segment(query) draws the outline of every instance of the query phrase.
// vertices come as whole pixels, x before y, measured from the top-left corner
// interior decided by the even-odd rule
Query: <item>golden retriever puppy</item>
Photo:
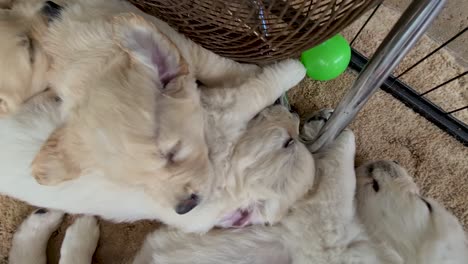
[[[47,29],[48,20],[46,16],[40,14],[44,1],[30,0],[32,1],[15,1],[14,4],[9,1],[4,1],[0,5],[0,111],[0,117],[10,114],[16,111],[19,106],[30,97],[46,89],[47,85],[47,77],[46,73],[49,67],[49,59],[41,45],[42,41],[42,37]]]
[[[254,117],[257,108],[272,103],[278,96],[303,78],[304,70],[299,62],[291,60],[264,68],[258,75],[247,79],[240,87],[208,89],[202,90],[202,104],[210,103],[210,107],[200,108],[196,105],[188,116],[181,116],[179,122],[186,122],[193,125],[179,124],[168,117],[173,131],[157,126],[167,113],[175,117],[183,109],[177,105],[164,105],[165,100],[177,101],[182,99],[169,93],[175,91],[182,95],[186,86],[178,88],[169,86],[161,91],[155,89],[152,100],[138,94],[125,94],[129,101],[140,98],[141,104],[132,103],[132,108],[120,113],[119,105],[97,104],[99,111],[87,113],[86,106],[69,116],[65,125],[60,114],[63,102],[59,102],[42,94],[37,96],[15,115],[0,121],[0,164],[5,173],[0,174],[0,192],[39,206],[62,210],[67,212],[92,214],[116,221],[129,221],[141,219],[156,219],[185,231],[204,232],[215,226],[242,226],[252,223],[277,222],[294,200],[307,190],[313,179],[313,161],[311,155],[298,139],[299,119],[279,105],[265,110],[250,122],[249,118]],[[32,161],[34,170],[44,165],[59,176],[62,171],[56,168],[68,168],[69,164],[79,164],[80,171],[77,178],[48,186],[38,184],[32,176],[29,166]],[[104,91],[92,90],[93,97],[86,96],[88,102],[102,101],[108,90],[120,89],[118,79],[102,74]],[[191,129],[192,136],[199,132],[205,145],[196,146],[197,141],[192,138],[187,143],[177,128]],[[162,144],[157,139],[164,136],[168,138],[175,137],[174,145],[169,145],[166,152],[160,153]],[[79,118],[80,122],[69,133],[56,134],[69,124],[70,117]],[[73,140],[79,140],[72,149],[64,150],[64,140],[71,135]],[[164,106],[160,111],[146,112],[146,107],[155,101]],[[68,151],[83,151],[80,160],[68,158]],[[50,140],[43,146],[44,141],[54,129],[53,139],[57,134],[55,145]],[[117,69],[127,69],[129,79],[132,69],[118,64],[109,64]],[[202,147],[204,152],[200,160],[191,158]],[[133,82],[136,87],[145,80],[137,74]],[[84,84],[90,86],[102,80],[94,78]],[[191,89],[185,94],[198,93],[197,89]],[[167,160],[161,163],[161,156]],[[123,50],[121,60],[126,54]],[[122,88],[123,93],[130,93]]]
[[[298,177],[293,174],[284,174],[273,183],[271,177],[279,167],[297,166],[302,157],[296,155],[286,159],[287,153],[300,145],[292,144],[280,135],[285,132],[265,126],[272,119],[289,114],[280,107],[276,106],[264,111],[249,124],[254,130],[256,141],[246,140],[244,146],[248,152],[240,151],[239,163],[251,164],[252,155],[247,153],[262,154],[264,147],[272,152],[267,159],[262,159],[262,163],[250,168],[253,174],[236,180],[242,184],[238,187],[251,189],[250,195],[264,194],[264,200],[278,195],[287,196],[305,196],[288,209],[287,215],[276,225],[270,226],[255,225],[233,230],[213,230],[204,235],[193,234],[185,234],[169,229],[157,231],[149,236],[134,260],[133,264],[166,263],[276,263],[378,263],[372,245],[356,220],[353,205],[353,199],[355,187],[354,166],[354,137],[351,131],[344,131],[334,144],[316,156],[317,171],[316,186],[312,187],[315,172],[313,168],[307,171],[309,180],[308,186],[295,186],[288,183]],[[323,111],[309,120],[303,136],[311,140],[318,129],[330,115],[330,111]],[[267,170],[263,173],[255,174],[255,170]],[[271,191],[267,192],[269,186],[276,186]],[[82,244],[79,239],[73,244]],[[250,138],[254,135],[245,135],[246,139]],[[270,140],[276,136],[278,140]],[[239,166],[234,162],[233,166]]]
[[[392,258],[400,260],[396,263],[427,264],[456,264],[468,263],[468,242],[463,228],[455,216],[434,200],[423,196],[419,193],[419,189],[407,171],[395,162],[389,161],[378,161],[365,164],[356,170],[358,183],[357,192],[357,204],[358,212],[364,224],[375,242],[381,244],[386,250],[387,254],[395,256]]]
[[[316,184],[304,197],[292,206],[288,214],[277,225],[270,227],[258,225],[235,230],[213,230],[202,236],[181,233],[173,230],[160,230],[149,235],[140,252],[134,260],[133,264],[218,263],[273,263],[277,264],[292,263],[370,263],[409,263],[413,264],[434,263],[446,264],[451,263],[466,263],[468,256],[467,240],[462,227],[454,216],[433,200],[421,197],[416,186],[405,170],[394,162],[382,161],[366,164],[357,169],[357,191],[354,169],[354,138],[351,131],[345,130],[328,148],[316,154],[315,159],[317,171]],[[302,131],[304,139],[311,141],[329,115],[329,111],[323,111],[309,120]],[[356,189],[357,207],[354,198]]]
[[[50,57],[43,51],[43,38],[49,23],[60,17],[63,6],[78,9],[88,17],[81,16],[84,20],[107,15],[128,12],[140,14],[157,26],[163,33],[169,35],[171,40],[177,45],[187,60],[192,72],[206,85],[219,85],[228,81],[237,81],[258,71],[259,67],[252,65],[240,64],[218,56],[202,48],[176,32],[166,24],[158,19],[145,14],[125,1],[111,0],[93,0],[69,1],[57,0],[53,1],[37,0],[2,0],[0,4],[0,55],[0,117],[12,113],[26,100],[35,94],[46,89],[48,84],[47,70],[52,62]]]

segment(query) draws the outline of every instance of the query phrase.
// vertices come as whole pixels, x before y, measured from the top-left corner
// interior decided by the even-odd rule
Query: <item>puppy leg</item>
[[[286,60],[275,64],[265,67],[262,72],[243,83],[240,87],[234,88],[212,89],[206,89],[202,90],[204,100],[208,101],[205,105],[212,106],[217,109],[220,108],[225,109],[227,122],[247,122],[259,112],[266,107],[270,105],[284,93],[299,83],[305,77],[305,68],[298,60]]]
[[[92,263],[92,258],[96,249],[99,238],[99,226],[96,218],[89,216],[84,216],[76,219],[74,223],[67,229],[60,253],[61,256],[59,264],[88,264]]]
[[[258,66],[253,64],[245,64],[236,62],[230,59],[225,58],[205,49],[202,47],[192,42],[190,55],[192,56],[192,62],[195,72],[196,78],[208,87],[222,87],[227,84],[236,86],[247,79],[259,73],[262,69]]]
[[[45,209],[38,209],[31,214],[21,225],[13,238],[13,242],[9,257],[9,264],[46,264],[47,262],[46,250],[48,241],[50,236],[59,226],[63,217],[63,213],[55,211],[49,211]]]
[[[158,230],[147,237],[142,248],[133,261],[133,264],[157,264],[167,263],[175,264],[194,263],[213,264],[224,263],[247,264],[255,263],[258,264],[282,264],[291,263],[291,257],[287,249],[276,236],[274,230],[279,231],[274,227],[270,227],[263,229],[257,228],[254,230],[248,228],[240,230],[214,230],[203,235],[182,233],[178,231],[171,231],[167,229]]]
[[[356,185],[356,180],[354,166],[355,148],[355,138],[353,132],[347,129],[343,131],[333,143],[325,149],[314,155],[316,161],[317,171],[319,173],[320,185],[318,188],[317,197],[320,201],[326,201],[328,206],[322,210],[330,210],[327,214],[334,217],[331,222],[336,221],[343,223],[350,221],[354,218],[354,205],[353,203]],[[322,110],[314,116],[309,118],[302,131],[305,137],[312,138],[316,136],[315,131],[319,131],[331,114],[331,110]],[[329,223],[330,228],[334,228],[333,224]]]

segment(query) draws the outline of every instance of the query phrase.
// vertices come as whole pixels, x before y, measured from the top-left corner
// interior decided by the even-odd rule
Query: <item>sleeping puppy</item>
[[[98,17],[126,12],[138,14],[143,16],[172,40],[182,53],[190,69],[200,81],[209,86],[214,85],[220,86],[222,83],[239,81],[258,72],[260,68],[254,65],[241,64],[218,56],[197,45],[178,33],[158,19],[145,14],[125,1],[111,0],[102,0],[96,1],[92,0],[70,1],[57,0],[53,1],[37,0],[1,0],[0,5],[0,56],[0,118],[16,111],[24,101],[47,88],[49,80],[48,71],[53,59],[44,51],[44,36],[48,29],[48,25],[55,20],[59,20],[64,7],[78,9],[88,17],[81,15],[84,20],[88,20]]]
[[[311,186],[314,178],[313,167],[314,162],[307,153],[307,149],[295,138],[290,138],[289,133],[297,133],[298,118],[281,106],[273,106],[261,112],[256,118],[251,121],[236,147],[234,157],[230,162],[234,172],[225,186],[220,186],[213,191],[212,199],[202,206],[215,208],[221,206],[243,202],[251,206],[231,212],[218,222],[222,226],[231,225],[239,227],[258,222],[272,221],[299,196],[303,195]],[[10,264],[46,263],[45,248],[49,236],[57,227],[61,214],[53,211],[46,211],[44,209],[33,214],[23,223],[15,235],[10,255]],[[76,263],[90,263],[90,258],[93,254],[98,238],[96,221],[91,221],[87,216],[84,225],[80,219],[68,229],[61,250],[61,264]],[[140,206],[148,201],[131,197],[128,191],[122,189],[111,196],[112,190],[99,188],[103,187],[112,188],[111,184],[94,187],[91,183],[81,187],[99,189],[100,194],[89,195],[89,200],[104,202],[104,206],[121,207],[131,213],[138,212],[139,208],[131,208],[128,199],[138,202],[141,209],[148,209]],[[60,187],[50,187],[45,191],[41,185],[36,185],[33,189],[37,198],[45,194],[60,196]],[[22,181],[16,184],[33,186],[34,182],[29,178],[24,177]],[[75,197],[64,197],[70,206],[75,206],[71,200],[82,194],[75,195]],[[110,199],[116,199],[111,203],[97,199],[106,195]],[[72,188],[74,182],[81,181],[84,176],[74,181],[69,182]],[[195,222],[201,220],[196,218],[190,218]],[[43,212],[39,217],[36,213]],[[93,203],[87,205],[96,207]],[[206,211],[212,210],[205,207]]]
[[[355,149],[353,133],[348,130],[343,132],[331,146],[316,156],[317,171],[316,186],[308,185],[309,192],[300,200],[289,208],[287,215],[277,224],[272,226],[254,225],[240,229],[222,230],[213,230],[204,235],[192,234],[183,234],[178,231],[167,229],[159,230],[148,236],[141,250],[133,261],[134,264],[165,263],[296,263],[378,263],[372,244],[356,219],[353,207],[353,199],[355,187],[354,166],[354,153]],[[331,112],[323,111],[310,119],[303,131],[303,136],[311,141]],[[278,111],[274,116],[259,116],[250,123],[257,128],[256,132],[268,138],[270,133],[261,123],[282,113],[274,108],[267,111]],[[257,192],[264,193],[261,183],[271,185],[268,174],[261,174],[248,176],[243,181],[247,182],[253,180],[258,181]],[[271,159],[260,166],[273,172],[277,166],[279,153],[275,152]],[[292,187],[278,182],[275,189],[278,193],[271,192],[264,194],[270,196],[281,195]],[[310,179],[314,180],[314,169],[307,172]],[[261,140],[256,149],[269,142]],[[296,175],[284,174],[283,178],[294,178]],[[297,166],[293,163],[286,163],[281,166]],[[251,157],[245,155],[243,163],[247,162]],[[81,244],[79,240],[74,244]],[[254,142],[248,142],[250,146]]]
[[[207,141],[209,170],[199,175],[197,169],[200,164],[184,167],[184,158],[187,151],[183,148],[192,143],[173,149],[168,166],[175,172],[174,178],[157,173],[159,168],[151,167],[153,155],[141,156],[137,159],[121,160],[123,164],[109,163],[110,170],[114,166],[123,169],[138,164],[133,172],[120,179],[94,167],[87,167],[77,178],[50,186],[40,185],[31,175],[29,167],[32,161],[38,162],[37,152],[60,147],[60,140],[55,144],[43,145],[50,133],[63,124],[60,110],[63,102],[56,100],[52,90],[34,97],[16,115],[0,120],[0,166],[4,171],[0,176],[0,192],[36,205],[73,213],[95,214],[114,221],[129,221],[141,219],[158,219],[165,223],[189,232],[204,232],[215,226],[243,226],[253,223],[276,222],[286,213],[289,206],[308,189],[313,180],[314,163],[310,154],[298,138],[299,119],[280,106],[274,106],[263,111],[250,122],[246,119],[255,114],[255,107],[274,101],[272,93],[278,95],[300,80],[305,72],[297,61],[288,61],[266,68],[257,77],[248,79],[244,86],[209,90],[208,94],[202,94],[203,102],[211,102],[211,109],[200,111],[203,115],[202,120],[211,126],[204,126],[203,136]],[[96,133],[92,134],[92,125],[87,131],[78,127],[83,135],[98,136],[111,134],[111,127],[118,127],[120,113],[116,113],[106,133],[98,133],[103,125],[96,122]],[[124,147],[137,149],[151,148],[151,142],[140,144],[144,137],[135,137],[141,129],[129,130],[129,138],[134,141]],[[102,138],[103,142],[96,141],[96,146],[84,144],[91,149],[89,155],[95,157],[93,151],[102,151],[95,146],[114,150],[110,147],[120,150],[121,144],[102,145],[112,139],[108,136]],[[201,181],[197,190],[186,190],[194,194],[187,198],[177,196],[187,185],[181,185],[185,179],[189,182]],[[116,160],[122,152],[110,153],[107,161]],[[140,177],[138,169],[147,169],[148,177]],[[86,122],[81,125],[86,126],[93,120],[93,116],[84,116]],[[50,164],[50,168],[64,165],[58,162]],[[149,124],[141,122],[142,130]],[[108,111],[104,106],[99,114]],[[101,123],[111,122],[102,118]],[[224,127],[231,118],[231,125]],[[136,116],[128,122],[135,122]],[[57,161],[49,158],[43,161]],[[56,157],[65,157],[62,153]],[[192,119],[197,118],[194,112]],[[194,120],[180,119],[189,122]],[[256,96],[248,95],[256,92]]]
[[[57,92],[63,103],[51,102],[55,106],[27,107],[16,116],[0,121],[2,137],[1,164],[7,173],[2,174],[0,192],[40,206],[65,210],[75,213],[90,213],[121,221],[148,218],[157,219],[188,231],[205,231],[217,224],[228,225],[242,225],[261,217],[266,221],[274,221],[285,211],[283,202],[271,203],[256,199],[265,196],[259,193],[240,200],[237,180],[243,177],[244,172],[255,175],[252,165],[244,162],[240,168],[228,166],[238,151],[244,151],[237,143],[244,134],[250,119],[303,78],[306,71],[299,62],[290,60],[260,69],[256,66],[239,64],[219,57],[197,46],[156,19],[122,12],[141,12],[124,1],[84,1],[68,2],[52,20],[42,40],[42,45],[52,60],[49,82],[52,91]],[[272,133],[271,140],[285,140],[294,151],[305,152],[303,146],[295,147],[297,124],[272,119],[272,128],[279,128],[283,133]],[[307,154],[302,166],[278,168],[272,178],[279,178],[284,172],[298,174],[310,163]],[[33,191],[39,185],[30,182],[30,164],[34,176],[44,193]],[[206,87],[200,91],[196,85],[196,79],[201,80]],[[22,120],[35,120],[26,124],[17,121]],[[20,184],[21,180],[28,182],[27,187]],[[232,198],[220,199],[226,193]]]
[[[238,230],[213,230],[202,236],[181,233],[170,229],[159,230],[149,235],[140,252],[134,260],[133,264],[162,263],[298,263],[438,263],[467,263],[467,241],[462,227],[455,217],[435,201],[420,196],[417,187],[403,168],[392,162],[383,161],[366,164],[357,169],[357,211],[354,200],[356,184],[354,172],[354,137],[350,130],[345,130],[328,148],[316,154],[315,159],[317,171],[316,184],[305,197],[297,202],[277,225],[270,227],[257,225]],[[304,139],[312,142],[314,137],[330,114],[330,111],[323,111],[309,119],[302,132]]]
[[[395,259],[400,259],[399,263],[425,264],[466,263],[468,259],[468,243],[462,226],[454,216],[435,200],[424,197],[419,193],[419,189],[403,167],[392,161],[377,161],[365,164],[357,169],[357,206],[359,215],[374,241],[386,248],[389,254],[393,254]]]
[[[316,175],[314,186],[290,208],[286,216],[277,224],[269,227],[257,225],[235,230],[213,230],[202,236],[185,234],[169,229],[156,231],[148,237],[141,250],[135,259],[133,264],[148,263],[263,263],[273,263],[277,264],[290,263],[382,263],[375,248],[362,226],[357,219],[354,207],[355,182],[354,167],[355,142],[353,133],[349,130],[345,130],[330,146],[315,155]],[[324,110],[311,117],[303,128],[302,135],[307,141],[312,141],[332,111]]]

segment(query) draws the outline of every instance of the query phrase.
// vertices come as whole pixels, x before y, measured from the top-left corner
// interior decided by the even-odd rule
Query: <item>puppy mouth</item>
[[[232,213],[229,214],[222,218],[220,222],[216,225],[219,227],[224,228],[241,228],[249,225],[252,224],[251,218],[252,216],[252,211],[247,209],[238,209]]]

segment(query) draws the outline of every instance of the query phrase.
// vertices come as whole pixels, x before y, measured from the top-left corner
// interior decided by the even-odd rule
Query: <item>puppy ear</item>
[[[164,86],[177,76],[187,74],[188,72],[188,66],[177,47],[161,32],[153,25],[148,22],[143,18],[133,14],[125,14],[113,18],[113,32],[115,40],[121,48],[129,54],[132,59],[148,67],[154,72]]]
[[[33,176],[40,185],[56,185],[62,182],[77,178],[80,174],[80,169],[70,160],[69,160],[64,152],[63,145],[63,140],[64,126],[55,130],[49,137],[36,156],[31,165],[32,173]]]
[[[199,199],[198,195],[194,194],[191,194],[190,196],[181,200],[178,204],[175,209],[176,213],[181,215],[189,212],[196,207],[199,203],[200,202]]]

